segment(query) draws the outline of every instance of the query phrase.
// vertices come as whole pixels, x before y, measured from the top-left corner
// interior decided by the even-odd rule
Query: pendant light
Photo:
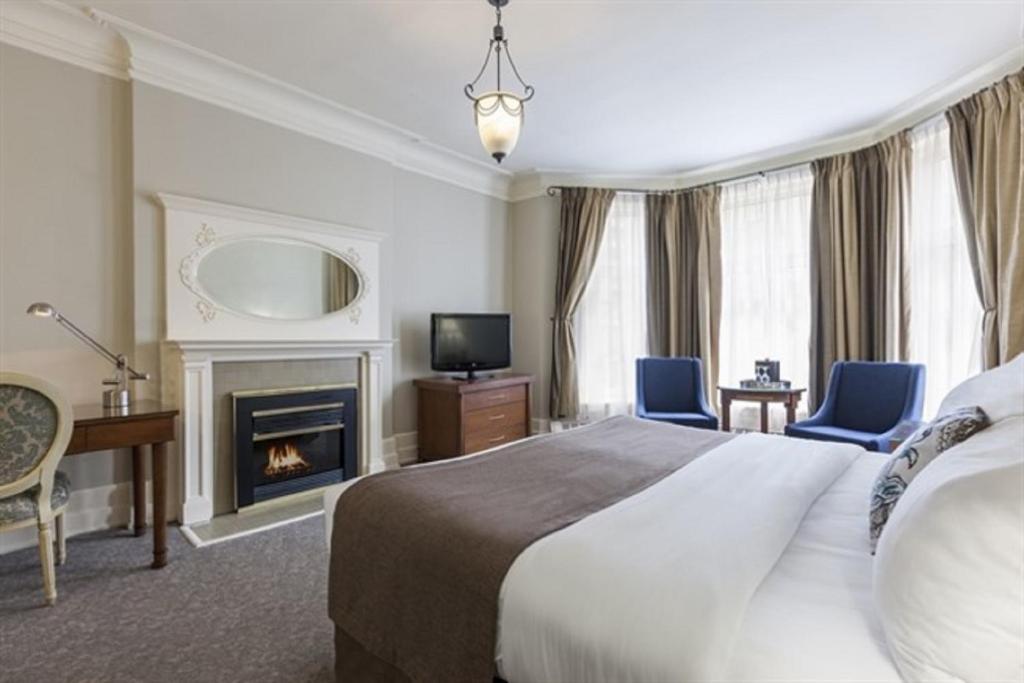
[[[483,65],[475,79],[464,87],[465,95],[474,102],[475,121],[482,144],[487,151],[499,164],[516,146],[522,125],[525,102],[534,96],[534,88],[523,81],[512,59],[501,21],[501,9],[508,4],[509,0],[486,0],[495,8],[496,21]],[[496,77],[496,89],[477,95],[473,94],[475,87],[487,69],[493,52],[495,61]],[[523,94],[519,95],[502,89],[502,60],[503,54],[515,77],[523,88]]]

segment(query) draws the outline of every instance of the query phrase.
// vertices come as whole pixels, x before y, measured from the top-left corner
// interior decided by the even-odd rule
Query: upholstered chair
[[[888,362],[841,361],[833,364],[825,398],[817,412],[806,420],[788,425],[785,429],[786,435],[808,439],[854,443],[872,451],[888,452],[890,440],[898,425],[906,421],[920,421],[925,390],[925,367],[919,364]]]
[[[649,357],[636,359],[636,417],[680,425],[710,429],[718,429],[718,418],[707,403],[703,380],[701,359],[692,357],[670,358]]]
[[[54,525],[57,539],[57,561],[63,565],[66,557],[64,529],[64,514],[72,488],[68,477],[56,469],[72,435],[73,419],[70,404],[57,389],[48,383],[30,376],[5,372],[0,374],[0,532],[37,525],[45,601],[52,606],[57,598],[54,564]]]

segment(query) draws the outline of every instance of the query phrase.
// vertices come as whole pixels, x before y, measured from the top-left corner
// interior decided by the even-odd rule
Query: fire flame
[[[275,445],[270,446],[268,452],[268,462],[264,470],[264,475],[273,477],[294,474],[311,469],[311,464],[305,460],[300,452],[291,442],[279,446]]]

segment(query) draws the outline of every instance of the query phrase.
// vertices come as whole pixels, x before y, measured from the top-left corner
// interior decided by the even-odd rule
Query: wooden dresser
[[[529,400],[532,376],[519,374],[503,374],[488,378],[465,380],[442,377],[414,380],[418,391],[418,425],[419,457],[421,461],[436,460],[472,453],[523,438],[529,434],[530,417]]]

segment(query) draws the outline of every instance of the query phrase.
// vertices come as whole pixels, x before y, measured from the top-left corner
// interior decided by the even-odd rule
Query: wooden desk
[[[130,447],[133,451],[132,467],[133,483],[134,532],[136,536],[144,535],[146,503],[145,488],[144,447],[148,444],[152,446],[153,489],[153,538],[154,544],[152,568],[157,569],[167,565],[167,487],[168,471],[166,443],[174,439],[174,423],[179,411],[164,406],[158,401],[141,400],[124,409],[105,409],[100,404],[73,406],[74,428],[65,456],[90,452]]]
[[[773,389],[740,388],[732,387],[719,387],[722,413],[721,427],[723,431],[731,431],[730,409],[732,401],[751,401],[760,403],[760,431],[768,434],[768,408],[770,403],[785,403],[787,414],[786,423],[790,424],[796,420],[796,410],[805,389],[801,388]]]

